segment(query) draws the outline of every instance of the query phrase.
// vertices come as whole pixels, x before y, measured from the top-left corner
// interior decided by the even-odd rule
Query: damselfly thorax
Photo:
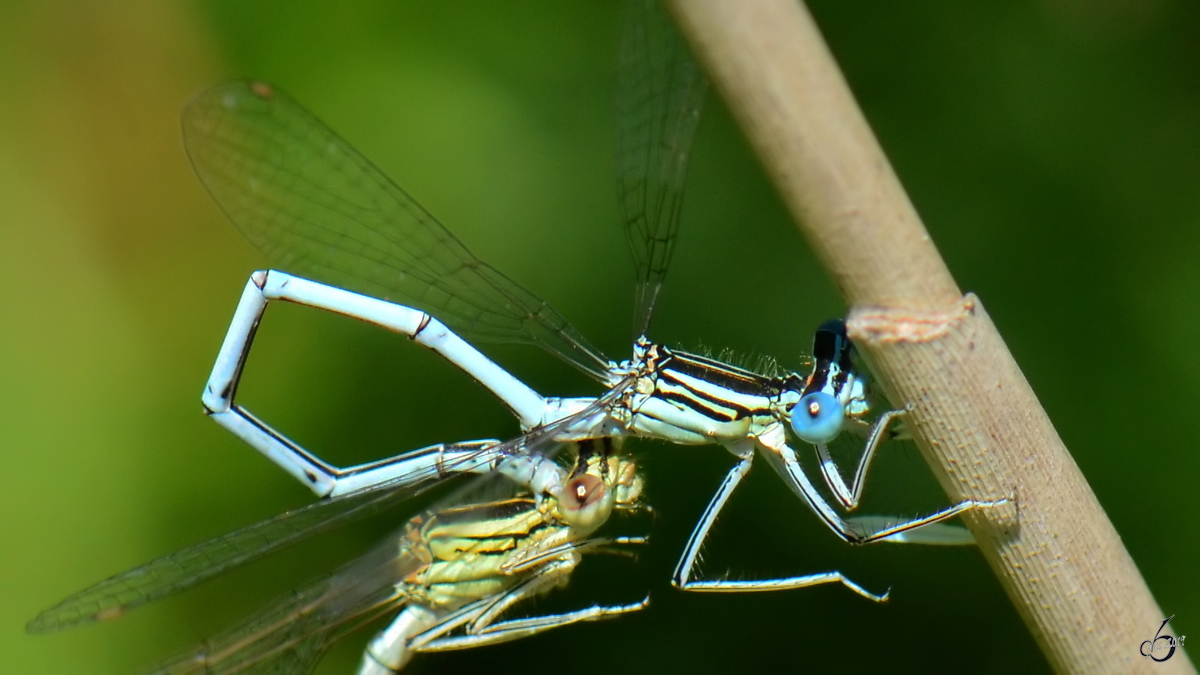
[[[517,602],[544,593],[565,581],[587,551],[603,552],[645,542],[644,537],[592,538],[592,533],[607,521],[613,511],[639,509],[643,482],[631,458],[616,451],[620,441],[597,439],[576,443],[574,463],[561,494],[540,499],[525,495],[500,500],[449,506],[412,519],[398,538],[396,565],[410,571],[397,581],[392,602],[404,606],[390,625],[368,644],[359,675],[387,674],[401,669],[414,653],[455,649],[496,643],[580,621],[605,618],[644,608],[647,602],[618,606],[597,606],[565,614],[500,622],[503,612]]]
[[[274,270],[252,274],[202,399],[212,417],[324,497],[400,482],[415,485],[457,473],[500,471],[538,493],[561,488],[561,478],[528,450],[532,440],[547,435],[559,441],[630,435],[688,445],[721,444],[737,457],[680,558],[674,583],[692,590],[745,590],[746,586],[692,580],[699,549],[716,517],[759,453],[835,534],[850,543],[889,541],[948,543],[938,527],[930,540],[917,531],[971,509],[1005,503],[965,501],[922,518],[849,518],[838,511],[856,508],[872,457],[903,409],[888,411],[867,424],[870,408],[865,377],[854,367],[853,347],[840,320],[825,323],[815,332],[813,360],[807,373],[760,374],[711,358],[674,350],[641,337],[634,342],[631,359],[617,363],[602,356],[551,306],[475,257],[426,211],[291,99],[266,85],[239,83],[203,95],[185,115],[188,148],[199,175],[233,220],[253,240],[270,240],[269,250],[346,286],[421,301],[409,306]],[[401,455],[357,467],[341,468],[325,463],[233,401],[254,334],[269,303],[281,300],[331,311],[386,327],[441,355],[493,393],[512,412],[527,435],[504,443],[489,439]],[[466,338],[536,344],[567,360],[608,389],[598,397],[545,397],[489,358]],[[659,183],[664,166],[678,179],[702,89],[693,65],[670,60],[673,105],[657,112],[665,123],[646,125],[667,136],[651,143],[662,156],[639,169],[664,199],[677,199],[682,182]],[[646,242],[644,278],[653,288],[639,292],[638,331],[643,336],[662,276],[677,224],[677,211],[639,200],[627,222],[632,242]],[[858,467],[848,484],[825,446],[847,427],[867,437]],[[813,448],[825,483],[840,505],[831,504],[804,471],[796,449]],[[294,155],[304,165],[280,182],[275,165]],[[762,582],[768,587],[806,585],[813,575]],[[967,544],[971,538],[960,530],[948,539]],[[854,590],[874,600],[883,598],[842,580]],[[348,184],[355,199],[339,197]],[[379,211],[363,214],[361,203]]]
[[[402,501],[433,482],[468,473],[505,477],[521,494],[510,499],[466,499],[411,523],[405,535],[276,611],[285,620],[229,636],[238,649],[286,649],[309,644],[307,633],[265,638],[262,627],[298,625],[324,640],[360,614],[330,616],[306,607],[395,607],[396,598],[415,599],[379,638],[381,651],[367,660],[386,672],[420,645],[477,646],[592,616],[585,612],[493,631],[498,612],[568,572],[591,541],[585,513],[564,507],[612,480],[595,470],[590,484],[553,459],[563,441],[593,441],[634,436],[694,446],[720,444],[736,458],[695,527],[674,571],[673,584],[694,591],[762,591],[840,583],[869,600],[885,600],[835,571],[771,579],[697,579],[700,548],[722,509],[760,455],[833,534],[848,542],[971,543],[968,532],[939,524],[963,511],[1005,504],[1005,494],[992,501],[963,501],[921,518],[854,517],[871,459],[906,409],[900,405],[872,418],[867,382],[856,366],[843,322],[828,322],[817,329],[812,363],[794,373],[759,373],[636,338],[630,360],[618,363],[602,355],[552,306],[476,256],[400,187],[288,95],[263,82],[235,82],[201,93],[182,115],[185,146],[200,180],[237,228],[281,269],[251,273],[201,399],[209,416],[326,500],[176,554],[90,588],[33,620],[31,630],[49,630],[119,614],[129,607],[183,589],[309,535]],[[514,414],[522,433],[506,441],[488,439],[438,444],[345,469],[327,463],[237,403],[235,394],[267,305],[278,300],[325,310],[387,328],[442,356],[496,396]],[[656,4],[646,0],[626,26],[618,97],[617,150],[623,224],[636,265],[634,336],[645,336],[677,239],[689,152],[706,88],[703,77]],[[537,345],[578,368],[604,388],[592,397],[546,397],[487,357],[475,344],[518,343]],[[857,467],[848,484],[826,446],[846,429],[866,437]],[[832,503],[800,464],[800,452],[814,452]],[[610,489],[636,499],[637,483],[616,480]],[[514,571],[527,569],[534,576],[513,585]],[[457,643],[445,634],[461,627],[467,634]],[[598,507],[591,522],[602,523],[608,512]],[[325,592],[333,592],[340,604],[326,605]]]

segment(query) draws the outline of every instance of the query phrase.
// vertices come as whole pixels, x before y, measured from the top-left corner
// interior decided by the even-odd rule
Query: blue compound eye
[[[818,444],[831,442],[840,432],[844,419],[844,408],[834,396],[821,392],[814,392],[804,396],[793,408],[791,416],[791,426],[796,435],[806,442]]]

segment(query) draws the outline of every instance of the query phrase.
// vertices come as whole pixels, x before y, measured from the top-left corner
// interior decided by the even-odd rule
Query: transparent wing
[[[157,668],[152,672],[177,675],[187,673],[310,673],[325,649],[343,636],[372,621],[396,610],[408,600],[407,582],[432,558],[422,526],[444,517],[447,510],[463,513],[458,507],[469,505],[474,525],[468,529],[478,541],[494,536],[506,540],[530,518],[542,518],[533,499],[512,500],[519,488],[496,473],[474,481],[419,517],[411,519],[406,527],[333,574],[306,585],[236,627],[222,633]],[[511,454],[526,453],[554,454],[563,445],[553,440],[556,431],[578,418],[574,416],[503,444]],[[611,403],[622,391],[614,390],[579,415],[593,414]]]
[[[618,178],[626,233],[634,258],[637,278],[634,337],[645,334],[677,240],[689,152],[706,92],[706,81],[659,0],[632,0],[626,10],[622,40],[617,117]]]
[[[396,585],[425,564],[397,537],[389,537],[366,555],[352,562],[333,574],[319,579],[295,591],[241,624],[156,667],[152,672],[158,674],[182,675],[190,673],[299,674],[311,672],[323,652],[342,636],[395,609],[405,599],[396,592]]]
[[[600,379],[607,362],[565,318],[542,300],[478,258],[428,212],[348,144],[285,93],[259,82],[234,82],[201,93],[182,114],[184,146],[201,181],[238,230],[268,257],[271,266],[375,297],[393,300],[430,312],[465,337],[482,341],[537,344]]]
[[[433,513],[412,520],[407,528],[381,542],[372,551],[335,572],[290,594],[237,627],[224,632],[157,667],[152,673],[178,675],[193,673],[220,674],[310,673],[323,652],[338,639],[375,620],[395,611],[409,600],[412,591],[411,576],[419,573],[432,552],[425,549],[422,525],[433,521]],[[512,537],[510,527],[522,528],[521,522],[542,518],[533,499],[491,501],[473,497],[464,501],[476,507],[470,511],[481,516],[471,534],[478,540]],[[465,609],[489,604],[510,592],[511,586],[500,585],[491,596],[481,595]],[[512,583],[534,572],[535,568],[558,557],[552,554],[530,568],[513,573]],[[590,548],[590,543],[603,540],[584,540],[576,546],[581,551]],[[452,621],[456,611],[446,611],[439,621]],[[456,561],[466,567],[474,556]],[[494,520],[494,529],[489,529],[485,523]],[[507,485],[507,494],[512,495],[512,485]],[[436,631],[444,626],[440,625],[427,628]],[[417,581],[417,592],[425,590]],[[518,503],[520,511],[511,510]]]
[[[409,476],[340,497],[314,503],[184,549],[108,579],[75,594],[41,613],[26,625],[27,631],[33,633],[52,632],[95,621],[115,619],[137,606],[177,593],[308,538],[380,512],[415,496],[454,470],[452,465],[415,476]],[[548,454],[555,446],[554,435],[579,420],[605,410],[623,393],[632,380],[626,379],[578,413],[501,444],[480,450],[501,455]],[[490,476],[482,476],[466,489],[447,500],[446,505],[470,497],[477,501],[483,489],[492,483]],[[456,460],[466,466],[476,465],[472,456]]]
[[[382,511],[413,496],[428,484],[403,489],[386,486],[311,504],[187,548],[110,578],[71,596],[35,617],[25,626],[30,633],[51,632],[94,621],[115,619],[137,606],[177,593],[310,537]]]

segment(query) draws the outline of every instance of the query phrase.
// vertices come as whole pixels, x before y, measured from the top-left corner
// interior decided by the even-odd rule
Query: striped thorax
[[[636,509],[641,496],[642,480],[632,459],[616,452],[620,440],[592,439],[579,442],[576,462],[560,494],[541,499],[527,496],[442,509],[425,518],[413,518],[400,541],[401,556],[416,555],[426,564],[405,579],[398,591],[430,607],[448,608],[499,592],[522,579],[522,574],[553,560],[576,565],[580,557],[572,545],[585,539],[608,519],[614,509]]]
[[[531,495],[445,508],[410,521],[399,541],[399,560],[417,558],[421,564],[396,584],[395,593],[405,608],[368,646],[359,673],[371,675],[398,672],[416,651],[424,651],[461,623],[469,635],[474,630],[483,631],[506,607],[520,599],[546,591],[560,584],[581,561],[583,550],[609,547],[621,541],[588,538],[617,509],[637,509],[643,484],[632,459],[617,452],[619,440],[604,438],[577,442],[575,463],[560,493],[536,499]],[[470,614],[471,620],[455,618],[455,612],[478,605],[489,609],[481,614]]]
[[[780,431],[776,427],[790,422],[797,405],[808,395],[818,393],[828,396],[838,403],[839,414],[862,419],[869,411],[864,379],[853,370],[849,342],[818,332],[820,337],[832,351],[818,353],[813,369],[807,377],[796,373],[779,376],[763,375],[707,357],[671,349],[642,338],[635,343],[634,358],[614,369],[613,376],[638,375],[630,391],[613,413],[632,435],[658,438],[676,443],[694,445],[714,443],[725,444]]]

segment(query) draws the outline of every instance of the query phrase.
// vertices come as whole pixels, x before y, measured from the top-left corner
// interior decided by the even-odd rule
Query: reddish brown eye
[[[563,500],[565,508],[569,510],[576,510],[586,507],[601,498],[606,491],[606,487],[598,477],[588,474],[583,474],[569,481],[565,487]]]
[[[584,534],[590,533],[607,519],[612,510],[614,502],[614,494],[602,480],[592,474],[583,474],[567,482],[560,497],[560,514],[564,521]]]

